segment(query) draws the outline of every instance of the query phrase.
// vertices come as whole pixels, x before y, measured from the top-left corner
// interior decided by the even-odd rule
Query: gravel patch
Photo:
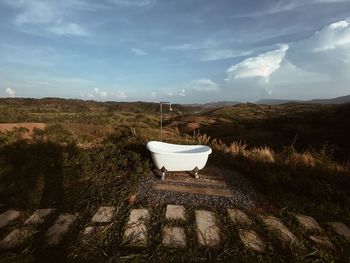
[[[229,189],[232,193],[233,197],[228,197],[208,195],[198,194],[161,191],[152,189],[152,185],[157,184],[188,185],[188,186],[192,184],[187,183],[169,182],[160,180],[156,172],[152,172],[141,181],[138,191],[138,200],[143,203],[153,204],[157,205],[162,204],[187,205],[202,207],[239,207],[245,209],[253,209],[260,203],[262,198],[260,194],[257,193],[248,180],[236,172],[225,169],[219,169],[215,167],[211,167],[203,172],[209,175],[216,175],[218,171],[227,185],[224,189]],[[217,188],[220,186],[214,185],[203,185],[203,187],[210,188]],[[198,183],[192,185],[198,187]]]

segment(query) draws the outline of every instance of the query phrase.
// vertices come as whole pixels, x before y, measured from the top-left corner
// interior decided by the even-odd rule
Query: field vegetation
[[[270,240],[277,248],[273,253],[258,256],[246,250],[239,242],[236,231],[226,222],[221,222],[227,241],[221,248],[204,250],[197,246],[195,240],[190,240],[188,248],[180,252],[161,248],[161,233],[163,206],[153,207],[152,223],[150,231],[151,245],[145,249],[131,248],[123,242],[121,234],[131,208],[146,205],[141,199],[137,202],[129,200],[137,189],[138,182],[153,169],[149,154],[145,148],[146,141],[159,139],[159,105],[150,103],[123,103],[52,99],[0,99],[0,212],[12,207],[29,212],[41,207],[54,207],[64,211],[79,212],[82,216],[76,228],[84,226],[100,204],[110,204],[116,207],[118,221],[112,225],[106,237],[95,244],[79,244],[78,239],[78,230],[74,231],[68,241],[61,248],[53,250],[43,248],[35,243],[19,250],[1,254],[0,261],[36,261],[42,259],[59,261],[92,262],[112,260],[120,262],[141,261],[156,262],[210,261],[229,261],[233,259],[243,262],[259,261],[264,262],[347,262],[350,258],[350,245],[330,231],[328,233],[335,245],[344,249],[336,253],[316,248],[307,240],[307,233],[298,227],[292,216],[293,212],[309,214],[321,221],[341,221],[350,226],[350,142],[347,138],[350,133],[350,104],[336,106],[325,105],[289,104],[277,106],[246,104],[207,110],[196,107],[174,106],[175,113],[165,113],[164,141],[186,144],[200,143],[210,145],[213,149],[210,162],[218,166],[235,170],[247,177],[258,191],[264,196],[265,202],[253,211],[246,211],[251,215],[268,212],[288,221],[311,252],[307,255],[287,252],[268,235]],[[44,127],[31,129],[15,127],[9,130],[1,128],[1,123],[44,123]],[[194,238],[194,214],[190,207],[187,229]],[[224,215],[224,209],[210,208]],[[258,225],[258,229],[264,233],[263,227]]]

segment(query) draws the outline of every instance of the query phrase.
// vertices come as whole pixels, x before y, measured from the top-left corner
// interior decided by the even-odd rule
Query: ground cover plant
[[[165,206],[151,206],[150,243],[146,248],[133,248],[123,241],[123,231],[131,209],[147,205],[133,198],[141,178],[149,175],[153,166],[144,144],[149,140],[157,140],[159,136],[158,113],[147,112],[123,111],[117,108],[102,110],[100,104],[92,104],[91,113],[79,113],[81,105],[70,102],[61,106],[59,113],[48,113],[51,106],[38,105],[34,108],[19,107],[16,114],[10,115],[14,107],[1,104],[2,122],[29,122],[40,121],[46,124],[45,129],[34,129],[28,137],[23,136],[29,130],[18,128],[0,132],[0,213],[9,208],[24,210],[28,216],[35,208],[54,207],[64,212],[79,212],[80,216],[74,230],[60,247],[53,249],[46,246],[39,240],[43,233],[39,230],[31,243],[13,251],[1,251],[0,261],[9,262],[37,261],[84,262],[110,261],[125,262],[174,262],[203,261],[272,262],[346,262],[350,260],[350,244],[332,232],[329,227],[322,225],[337,248],[336,252],[317,248],[307,238],[308,232],[296,223],[293,213],[302,213],[315,217],[319,222],[340,221],[350,226],[350,171],[346,146],[348,142],[334,139],[348,128],[345,121],[348,106],[333,107],[327,106],[318,109],[314,106],[299,109],[282,118],[292,106],[262,107],[267,110],[263,117],[266,122],[253,122],[251,116],[257,116],[256,109],[261,109],[252,105],[242,105],[240,111],[250,112],[252,107],[255,113],[244,114],[231,112],[223,117],[213,112],[200,113],[201,119],[196,115],[184,113],[185,125],[173,123],[180,118],[176,115],[166,115],[164,135],[165,141],[187,144],[199,143],[208,144],[213,148],[211,159],[216,165],[232,169],[244,175],[265,198],[265,202],[254,210],[246,211],[256,222],[255,229],[265,237],[267,244],[274,249],[264,254],[255,254],[244,247],[239,239],[237,230],[228,220],[226,210],[212,207],[186,207],[188,218],[187,222],[172,222],[172,225],[183,225],[189,238],[187,248],[178,250],[166,249],[161,245]],[[217,248],[209,249],[199,246],[196,242],[194,209],[204,208],[217,212],[224,242]],[[307,253],[292,251],[281,246],[263,226],[257,216],[262,213],[272,214],[284,220],[307,248]],[[115,219],[104,236],[95,242],[80,242],[80,233],[98,207],[105,204],[116,206]],[[232,138],[213,136],[209,128],[218,127],[226,123],[241,125],[244,131],[263,126],[261,131],[267,128],[284,138],[279,145],[251,143],[248,135],[244,141],[240,135],[234,140],[236,132],[231,125]],[[286,125],[285,118],[293,120],[291,127],[296,123],[315,127],[312,131],[300,132],[296,138],[294,132],[282,133],[278,127]],[[324,135],[328,140],[312,140],[307,146],[307,139],[313,132]],[[194,117],[201,126],[191,130],[180,129],[192,122]],[[323,113],[320,121],[321,125],[317,125],[316,116],[319,110]],[[326,121],[337,115],[330,126],[326,126]],[[269,116],[268,110],[279,112],[274,115]],[[337,134],[334,127],[343,128]],[[35,113],[44,112],[39,119]],[[206,128],[210,135],[202,134]],[[42,228],[49,227],[50,221]]]

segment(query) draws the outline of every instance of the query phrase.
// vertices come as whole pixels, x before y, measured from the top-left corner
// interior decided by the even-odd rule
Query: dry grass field
[[[164,205],[150,204],[135,197],[141,182],[147,179],[154,167],[145,145],[148,140],[159,140],[159,116],[158,105],[141,103],[117,104],[52,99],[36,100],[0,100],[0,119],[2,128],[0,135],[0,213],[10,209],[22,210],[27,215],[37,208],[56,208],[61,212],[72,213],[79,212],[80,218],[74,229],[62,245],[53,249],[46,248],[39,240],[49,225],[42,226],[37,233],[37,240],[10,251],[0,251],[0,262],[35,262],[40,261],[81,262],[113,261],[120,262],[165,262],[203,261],[272,262],[348,262],[350,258],[350,247],[348,242],[337,235],[324,225],[328,236],[336,247],[336,252],[314,246],[307,237],[309,233],[295,222],[294,213],[300,213],[312,216],[320,222],[340,221],[350,226],[350,190],[349,140],[345,140],[350,132],[348,119],[350,106],[308,105],[291,104],[276,106],[245,104],[201,111],[197,108],[173,106],[182,113],[167,113],[164,117],[164,141],[185,144],[206,144],[211,146],[210,166],[241,174],[264,200],[253,210],[244,210],[253,218],[258,218],[261,213],[271,214],[282,219],[306,246],[308,253],[297,253],[281,247],[257,219],[255,228],[273,248],[268,254],[257,254],[248,250],[241,244],[236,230],[229,224],[225,210],[221,207],[186,205],[190,220],[182,224],[190,237],[195,235],[194,209],[208,209],[220,216],[220,226],[226,241],[215,249],[203,248],[192,238],[187,248],[180,250],[165,249],[161,246]],[[142,249],[130,247],[124,242],[122,233],[131,209],[146,207],[152,210],[152,223],[149,230],[150,245]],[[79,234],[100,205],[111,205],[117,208],[116,220],[110,227],[105,238],[94,243],[79,243]],[[10,230],[0,229],[1,237]],[[31,134],[29,138],[27,128]]]

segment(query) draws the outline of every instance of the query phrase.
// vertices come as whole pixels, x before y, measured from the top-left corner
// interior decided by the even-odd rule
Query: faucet
[[[160,135],[161,133],[160,138],[161,143],[163,138],[162,133],[162,126],[163,128],[162,122],[162,118],[163,120],[162,115],[162,111],[163,113],[162,109],[162,105],[164,104],[168,104],[169,106],[169,110],[172,111],[171,104],[170,102],[160,102],[160,131],[161,129],[160,133]]]

